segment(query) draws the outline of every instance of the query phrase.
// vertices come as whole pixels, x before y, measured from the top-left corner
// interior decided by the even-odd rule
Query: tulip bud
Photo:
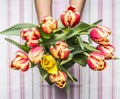
[[[28,56],[23,52],[19,50],[19,51],[16,52],[16,56],[13,61],[12,61],[10,66],[12,69],[19,70],[20,69],[22,71],[27,71],[28,70],[30,66],[30,62]]]
[[[28,54],[30,61],[36,64],[39,64],[44,53],[44,49],[43,51],[42,47],[38,46],[31,48]]]
[[[55,47],[51,46],[50,49],[51,54],[56,58],[65,59],[69,56],[70,52],[69,48],[68,50],[68,46],[65,42],[61,41],[60,41],[56,42],[56,43]]]
[[[60,88],[64,88],[66,84],[67,76],[65,73],[66,72],[60,71],[58,71],[58,74],[51,74],[49,77],[49,78],[51,82],[56,84],[56,86],[58,86]]]
[[[112,59],[116,57],[113,55],[113,53],[115,50],[114,46],[110,44],[106,45],[103,45],[105,46],[99,45],[95,48],[100,51],[102,55],[103,54],[105,57],[105,59]]]
[[[38,45],[39,41],[37,40],[31,40],[33,39],[30,40],[26,42],[27,46],[32,47],[34,47]]]
[[[87,62],[89,66],[92,70],[95,70],[100,71],[106,68],[106,64],[104,55],[100,54],[102,53],[96,52],[92,52],[88,57]]]
[[[67,9],[65,9],[67,10],[63,12],[60,17],[61,19],[62,24],[66,27],[72,27],[76,26],[79,22],[80,20],[80,16],[79,11],[78,13],[75,7],[76,6],[70,5],[69,5]]]
[[[51,17],[49,16],[42,18],[41,22],[41,26],[43,31],[48,34],[51,34],[53,30],[57,29],[58,25],[57,21]]]
[[[21,38],[24,40],[26,40],[26,42],[27,46],[32,47],[37,46],[39,42],[38,41],[39,37],[40,39],[40,33],[38,29],[36,28],[32,28],[30,29],[23,29],[20,33]]]
[[[27,36],[30,31],[27,27],[26,29],[22,29],[20,33],[20,37],[24,40],[26,40],[26,38]]]
[[[93,41],[97,43],[102,45],[106,45],[109,44],[109,41],[107,37],[111,34],[111,32],[107,27],[101,26],[95,26],[97,27],[93,28],[92,29],[90,32],[90,36]]]

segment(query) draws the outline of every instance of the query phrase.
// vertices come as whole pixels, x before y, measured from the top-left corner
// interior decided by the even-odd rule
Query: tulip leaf
[[[62,65],[65,69],[67,69],[71,68],[74,64],[73,60],[70,61]]]
[[[82,22],[79,23],[81,24],[78,24],[75,28],[71,29],[70,33],[68,34],[67,39],[68,39],[76,35],[82,30],[84,29],[85,33],[86,31],[86,30],[89,26],[90,28],[90,25],[86,23]]]
[[[35,67],[36,65],[36,63],[35,65],[32,61],[31,64],[31,68]]]
[[[48,75],[47,71],[44,70],[41,65],[38,65],[39,70],[42,76],[43,80],[46,79],[46,78]]]
[[[100,23],[101,21],[102,23],[102,19],[99,19],[99,20],[93,23],[93,25],[96,25]]]
[[[68,62],[72,60],[73,56],[74,55],[70,54],[67,59],[61,61],[60,65],[66,64]]]
[[[68,95],[69,94],[70,88],[69,89],[68,79],[66,82],[65,91]]]
[[[90,34],[89,30],[88,32],[83,32],[77,33],[81,35],[86,35]]]
[[[83,22],[80,22],[75,28],[71,29],[71,30],[68,36],[67,35],[67,39],[68,39],[76,35],[80,35],[84,32],[86,32],[90,29],[94,27],[103,20],[101,20],[101,19],[97,21],[92,24],[88,24]]]
[[[32,28],[37,26],[35,24],[27,23],[19,23],[21,24],[17,24],[13,26],[11,26],[11,27],[4,30],[0,32],[0,34],[10,35],[19,36],[20,35],[20,31],[23,29],[28,28]]]
[[[5,40],[16,46],[26,52],[27,52],[31,49],[25,45],[22,45],[13,40],[6,38],[5,39]]]
[[[97,48],[93,46],[88,43],[84,43],[84,47],[88,50],[93,52],[94,51],[99,51],[96,49]]]
[[[88,35],[88,40],[91,45],[92,43],[92,38],[91,40],[90,35]]]
[[[70,80],[73,80],[71,81],[76,82],[78,80],[72,76],[65,68],[61,66],[61,69],[66,73]]]
[[[50,85],[54,84],[49,80],[49,73],[48,75],[47,71],[44,70],[40,64],[36,66],[38,67],[38,68],[43,80],[46,80],[49,85]]]
[[[78,54],[84,52],[86,50],[80,50],[80,48],[76,48],[73,52],[72,50],[72,55]]]
[[[81,53],[77,54],[75,54],[73,58],[73,61],[79,64],[80,65],[85,67],[87,63],[87,56]]]
[[[84,50],[84,47],[82,38],[80,36],[76,36],[77,40],[78,38],[79,45],[82,50]]]
[[[50,39],[45,43],[50,44],[51,44],[51,45],[56,43],[57,41],[61,40],[65,40],[66,36],[66,34],[64,33],[60,34],[55,34],[50,38],[52,39]]]

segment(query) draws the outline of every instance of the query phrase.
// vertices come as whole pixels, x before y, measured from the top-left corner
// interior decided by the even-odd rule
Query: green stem
[[[85,52],[82,53],[88,57],[90,54],[89,54]]]

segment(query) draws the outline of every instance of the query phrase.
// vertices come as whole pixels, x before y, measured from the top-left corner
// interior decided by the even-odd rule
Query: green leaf
[[[86,35],[90,34],[89,30],[88,32],[81,32],[78,34],[82,35]]]
[[[72,65],[73,67],[75,62],[72,60],[62,65],[65,69],[68,69],[72,67]]]
[[[67,39],[68,39],[76,35],[80,35],[84,32],[86,32],[97,25],[97,24],[101,22],[103,20],[99,20],[93,23],[94,24],[89,24],[82,22],[81,21],[79,25],[76,26],[78,27],[73,28],[67,37]]]
[[[76,35],[80,32],[84,30],[82,29],[86,30],[89,26],[90,28],[90,25],[86,23],[82,22],[80,22],[75,28],[71,29],[70,33],[68,34],[67,39],[68,39]],[[86,31],[85,30],[85,32],[86,32]]]
[[[13,26],[12,26],[9,28],[5,29],[5,30],[0,32],[0,34],[10,35],[19,36],[20,35],[20,31],[23,29],[28,28],[32,28],[37,26],[35,24],[27,23],[20,23],[22,24],[17,24]]]
[[[64,88],[66,93],[69,94],[70,90],[68,82],[68,81],[67,79],[66,84],[65,88]]]
[[[13,40],[6,38],[5,39],[5,40],[16,46],[26,52],[29,52],[30,48],[25,45],[22,45]]]
[[[31,62],[31,68],[35,67],[37,65]]]
[[[43,80],[46,80],[49,85],[50,85],[54,84],[49,80],[49,73],[48,75],[47,71],[44,70],[40,64],[36,66],[38,67],[38,68]]]
[[[47,71],[44,70],[40,64],[38,66],[40,72],[42,76],[42,79],[45,80],[49,74],[48,75]]]
[[[85,67],[87,63],[87,56],[81,53],[79,54],[75,54],[73,58],[73,61],[79,64],[80,65]]]
[[[77,40],[78,38],[79,45],[82,50],[84,50],[83,40],[82,40],[80,36],[76,36]]]
[[[73,80],[71,81],[76,82],[78,80],[72,76],[65,68],[61,66],[61,69],[66,73],[70,80]]]
[[[95,49],[97,48],[93,46],[88,43],[84,43],[84,47],[88,50],[93,52],[94,51],[99,51]]]
[[[88,40],[91,45],[92,43],[92,38],[91,40],[90,35],[88,35]]]
[[[45,43],[50,44],[54,44],[58,41],[61,40],[65,40],[66,38],[66,34],[64,33],[60,34],[55,34],[50,38],[52,39],[50,39]]]
[[[96,25],[100,23],[101,21],[102,23],[102,19],[99,19],[99,20],[93,23],[93,25]]]
[[[64,60],[61,61],[60,65],[66,64],[68,62],[72,60],[73,55],[71,53],[68,58]]]

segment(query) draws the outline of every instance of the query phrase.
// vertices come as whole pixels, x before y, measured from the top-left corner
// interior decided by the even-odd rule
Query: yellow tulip
[[[44,55],[41,60],[41,64],[42,68],[48,72],[48,73],[53,74],[57,74],[58,72],[57,64],[54,58],[50,55]]]

